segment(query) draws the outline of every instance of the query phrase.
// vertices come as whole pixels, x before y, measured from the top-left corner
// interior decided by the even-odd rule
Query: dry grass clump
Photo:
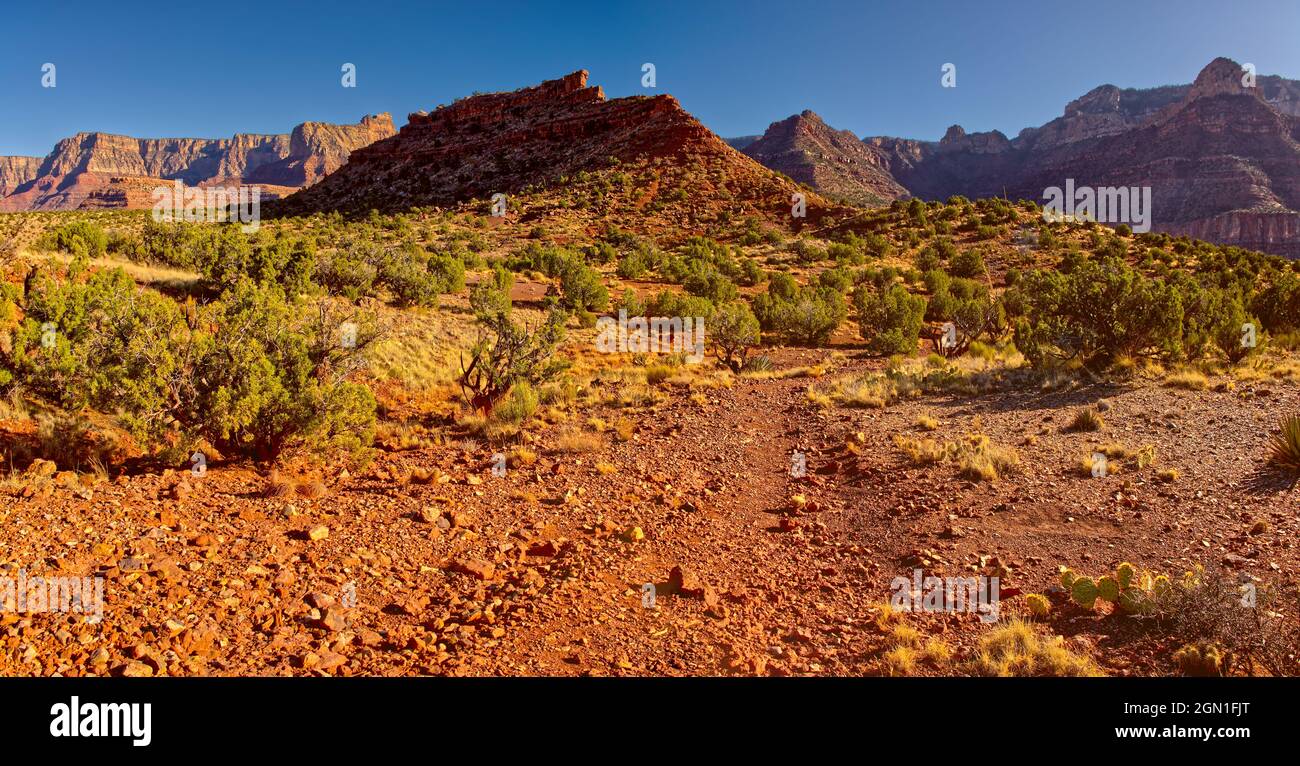
[[[598,451],[604,446],[604,442],[599,435],[591,433],[573,430],[566,430],[557,436],[552,445],[552,451],[560,453],[586,453]]]
[[[645,367],[645,373],[646,382],[651,385],[656,385],[668,380],[678,373],[678,369],[669,365],[659,364],[655,364]]]
[[[581,390],[577,381],[571,377],[566,376],[541,388],[538,394],[541,403],[555,407],[559,409],[563,409],[573,404],[578,400]]]
[[[1157,447],[1153,444],[1134,449],[1118,443],[1109,443],[1092,447],[1084,456],[1078,466],[1080,474],[1086,476],[1093,476],[1094,467],[1100,462],[1097,455],[1105,457],[1106,474],[1115,474],[1134,468],[1141,470],[1151,466],[1157,461]],[[1177,477],[1176,470],[1173,477]]]
[[[1202,391],[1208,388],[1209,382],[1205,374],[1194,370],[1182,370],[1171,374],[1165,378],[1164,383],[1166,387],[1176,388],[1193,391]]]
[[[374,442],[381,448],[390,452],[429,448],[441,445],[443,441],[442,435],[430,432],[425,426],[404,421],[382,421],[377,424]]]
[[[877,626],[886,633],[886,650],[881,656],[881,670],[889,676],[905,676],[914,674],[920,662],[924,661],[937,668],[946,665],[952,657],[952,648],[937,638],[925,639],[919,630],[903,621],[901,613],[895,611],[886,603],[877,619]]]
[[[972,675],[1005,677],[1018,676],[1093,677],[1105,675],[1090,658],[1070,652],[1060,637],[1040,634],[1031,624],[1019,619],[1014,619],[990,630],[980,638],[975,655],[967,666]]]
[[[419,467],[415,467],[410,470],[408,477],[408,482],[412,484],[423,485],[433,483],[437,477],[437,472],[433,470]]]
[[[1066,430],[1078,432],[1095,432],[1104,429],[1106,424],[1104,418],[1099,411],[1091,407],[1078,410]]]
[[[948,457],[948,443],[943,442],[932,439],[912,439],[899,435],[895,435],[894,440],[896,446],[905,453],[913,464],[920,465],[929,465],[942,462]]]
[[[293,480],[285,476],[277,470],[272,470],[267,477],[267,483],[263,493],[267,498],[282,498],[293,494],[295,489],[295,485]]]
[[[934,431],[939,428],[940,424],[938,419],[926,413],[917,414],[915,421],[915,425],[919,428],[925,431]]]
[[[513,468],[524,467],[533,465],[538,460],[538,454],[533,450],[523,446],[518,446],[506,454],[508,465]]]
[[[800,378],[804,377],[819,378],[823,376],[845,358],[841,352],[834,352],[825,360],[815,365],[778,369],[743,369],[739,376],[745,379],[764,380]]]
[[[329,490],[326,484],[318,478],[293,479],[284,475],[278,470],[273,469],[266,477],[266,485],[263,490],[263,495],[268,498],[283,498],[296,495],[305,499],[319,499],[326,496]]]
[[[294,488],[297,495],[307,499],[318,499],[323,497],[328,494],[328,489],[324,483],[318,479],[311,479],[297,482]]]
[[[906,676],[911,675],[915,672],[919,656],[919,652],[916,647],[908,645],[900,645],[892,648],[882,655],[884,670],[889,676]]]
[[[955,464],[961,477],[974,481],[993,481],[1017,469],[1020,464],[1020,456],[1016,450],[995,444],[987,435],[980,433],[970,433],[958,440],[941,442],[933,439],[913,439],[900,435],[894,437],[895,444],[915,465],[931,465],[945,462]]]
[[[833,397],[838,403],[851,407],[882,408],[898,399],[898,390],[892,381],[880,377],[870,376],[842,381],[835,387]]]

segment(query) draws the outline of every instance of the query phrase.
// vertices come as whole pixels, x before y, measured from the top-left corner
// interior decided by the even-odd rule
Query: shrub
[[[1177,354],[1182,337],[1182,304],[1178,292],[1163,282],[1146,278],[1115,258],[1104,261],[1083,260],[1068,273],[1034,270],[1023,276],[1007,303],[1022,314],[1016,321],[1015,341],[1017,347],[1035,367],[1050,359],[1080,357],[1090,366],[1108,367],[1116,358]]]
[[[627,288],[623,293],[614,303],[613,307],[615,311],[621,310],[626,312],[627,316],[642,316],[646,315],[646,305],[634,290]]]
[[[853,276],[851,272],[842,268],[836,268],[824,271],[819,275],[818,284],[824,287],[828,287],[844,294],[853,284]]]
[[[302,443],[317,449],[359,450],[368,446],[373,436],[376,403],[369,389],[347,379],[364,365],[360,353],[377,339],[372,316],[340,314],[324,303],[312,307],[289,300],[278,287],[245,282],[203,311],[203,325],[218,328],[210,335],[199,331],[192,340],[202,353],[193,371],[194,392],[183,397],[179,420],[222,449],[272,460],[290,445]],[[355,344],[339,344],[340,330],[346,320],[357,326]]]
[[[344,296],[353,301],[372,294],[375,281],[378,275],[377,263],[379,256],[377,249],[368,244],[360,244],[344,249],[340,249],[318,260],[316,271],[316,281],[332,294]]]
[[[948,270],[954,275],[960,277],[973,278],[982,277],[988,272],[981,251],[972,249],[960,252],[952,257]]]
[[[61,226],[43,235],[37,244],[42,248],[59,250],[78,257],[89,258],[98,258],[104,256],[107,250],[108,238],[104,231],[96,224],[83,220],[77,220]]]
[[[902,285],[895,285],[877,293],[860,287],[855,293],[854,299],[859,315],[859,326],[862,336],[868,340],[868,347],[875,353],[886,355],[915,353],[926,309],[926,302],[923,297],[911,295]]]
[[[388,252],[381,261],[377,271],[377,282],[391,290],[398,305],[405,306],[437,306],[441,283],[428,269],[425,255],[421,251],[404,250]]]
[[[691,274],[684,279],[683,284],[688,293],[705,298],[714,303],[723,303],[735,300],[738,295],[737,287],[725,276],[713,268],[709,267]]]
[[[482,327],[479,338],[466,355],[462,353],[459,383],[470,406],[489,414],[504,395],[522,381],[536,388],[566,369],[567,364],[551,358],[564,336],[565,313],[553,309],[538,328],[530,328],[513,320],[508,312],[480,319]]]
[[[825,344],[847,315],[847,307],[843,296],[834,289],[823,287],[802,287],[790,299],[773,298],[772,294],[757,296],[754,305],[754,312],[763,327],[781,334],[790,342],[812,346]]]
[[[174,302],[152,291],[140,290],[121,270],[111,270],[64,282],[38,281],[27,297],[27,317],[11,356],[12,367],[23,375],[26,386],[67,407],[89,407],[118,414],[123,424],[146,447],[185,449],[187,443],[202,438],[226,452],[273,458],[291,444],[358,449],[367,446],[373,427],[375,402],[368,389],[346,379],[359,365],[359,353],[374,337],[373,330],[361,328],[356,346],[344,348],[338,341],[341,319],[325,307],[311,308],[287,297],[277,285],[259,285],[247,278],[213,304],[188,308],[189,318]],[[42,345],[43,328],[54,328],[50,346]]]
[[[719,306],[708,321],[707,328],[708,339],[713,343],[715,355],[732,370],[737,372],[745,366],[749,350],[759,342],[760,330],[758,321],[748,306],[744,302],[738,301]]]
[[[435,253],[427,260],[427,269],[434,280],[435,289],[441,294],[453,294],[458,293],[465,288],[465,273],[466,269],[464,261],[455,255],[444,253]]]
[[[601,312],[608,306],[609,299],[608,291],[601,281],[599,273],[589,267],[575,263],[565,270],[560,277],[560,285],[562,297],[561,304],[566,308],[580,312]]]
[[[513,275],[501,269],[494,273],[494,278],[483,280],[476,284],[470,293],[469,303],[474,316],[481,321],[489,321],[499,315],[508,315],[512,310],[512,303],[509,295],[510,287],[513,282]]]
[[[638,279],[655,265],[650,249],[643,247],[638,247],[619,258],[615,269],[617,276],[623,279]]]

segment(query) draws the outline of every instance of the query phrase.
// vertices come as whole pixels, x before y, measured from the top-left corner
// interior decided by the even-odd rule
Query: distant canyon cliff
[[[290,134],[237,134],[229,139],[139,138],[95,132],[81,133],[60,141],[46,158],[0,156],[0,211],[89,209],[94,208],[147,208],[153,205],[152,189],[176,180],[192,186],[256,184],[264,187],[268,197],[282,196],[313,184],[345,164],[352,152],[396,133],[390,114],[364,116],[359,123],[346,126],[312,121],[297,125]]]

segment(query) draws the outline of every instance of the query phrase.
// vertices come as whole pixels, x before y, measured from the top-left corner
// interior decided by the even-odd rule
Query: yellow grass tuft
[[[969,663],[969,671],[976,675],[1008,677],[1013,676],[1092,677],[1104,675],[1091,659],[1071,652],[1060,637],[1042,635],[1029,623],[1019,619],[1014,619],[990,630],[979,639],[974,658]]]

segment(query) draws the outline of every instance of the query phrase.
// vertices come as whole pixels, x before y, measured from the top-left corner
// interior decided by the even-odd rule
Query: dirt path
[[[542,611],[534,630],[518,632],[506,651],[533,658],[532,672],[696,674],[818,672],[853,672],[840,658],[853,654],[854,628],[868,618],[865,580],[870,571],[852,545],[830,531],[823,517],[844,512],[832,499],[815,500],[826,491],[826,480],[812,473],[800,480],[790,477],[794,450],[809,454],[816,446],[809,435],[820,431],[819,416],[802,395],[808,380],[739,381],[732,389],[710,392],[710,403],[703,407],[677,396],[646,422],[636,439],[614,450],[621,475],[640,471],[659,489],[651,503],[628,505],[610,537],[637,525],[645,532],[645,540],[584,549],[579,567],[585,575],[569,597]],[[655,608],[643,607],[642,587],[655,584]],[[809,500],[808,510],[798,511],[787,500],[802,492]],[[680,568],[683,581],[673,581],[673,568]]]

